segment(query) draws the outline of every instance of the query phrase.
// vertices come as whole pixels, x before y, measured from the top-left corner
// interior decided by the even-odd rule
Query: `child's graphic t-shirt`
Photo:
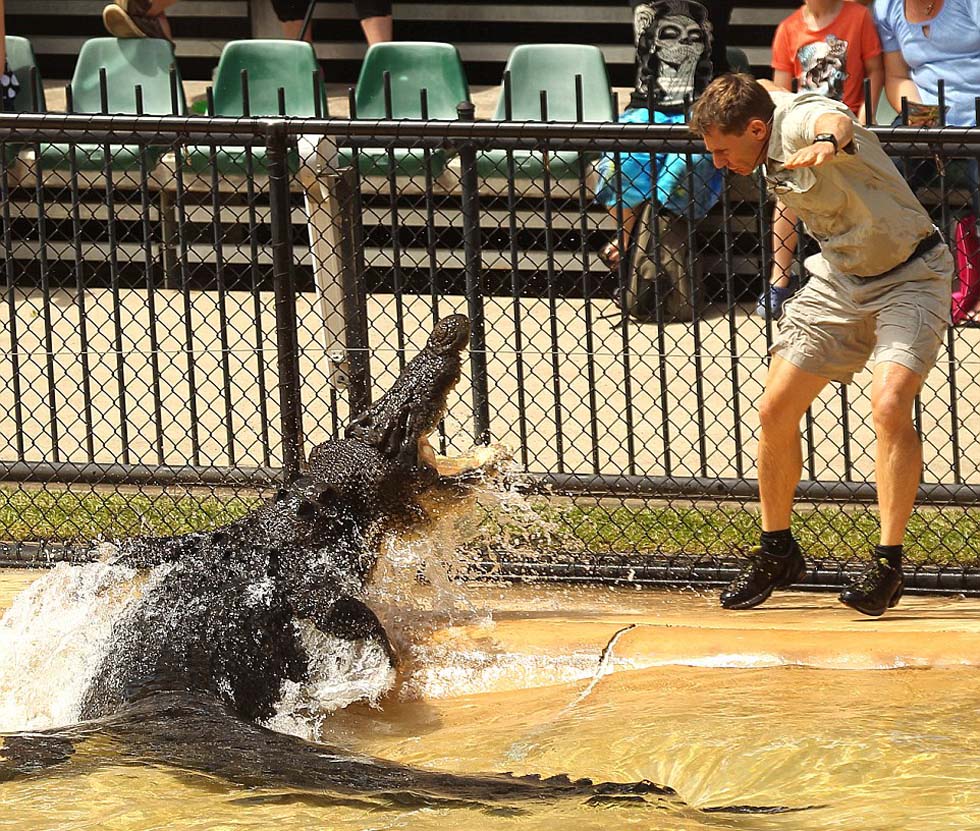
[[[837,16],[828,26],[816,31],[809,30],[804,19],[802,7],[780,23],[775,34],[772,50],[772,69],[788,72],[797,79],[799,91],[812,91],[843,102],[856,114],[864,101],[864,61],[882,53],[880,40],[871,14],[867,8],[851,0],[845,0]]]

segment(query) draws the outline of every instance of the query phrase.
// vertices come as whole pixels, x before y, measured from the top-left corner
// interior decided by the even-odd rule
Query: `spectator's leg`
[[[103,9],[103,21],[109,33],[118,38],[163,38],[173,41],[172,31],[165,12],[177,0],[118,0]]]
[[[798,217],[792,210],[777,200],[773,217],[773,261],[770,284],[784,289],[790,285],[793,264],[796,254],[798,235],[796,227]]]
[[[772,241],[773,261],[769,283],[759,298],[756,312],[758,316],[776,319],[782,316],[783,304],[795,293],[799,282],[793,279],[792,268],[797,249],[798,235],[796,228],[797,215],[780,201],[777,200],[774,210],[772,228]]]
[[[292,40],[298,40],[303,24],[303,19],[291,20],[281,21],[281,25],[284,38]],[[304,36],[303,40],[309,43],[313,43],[313,26],[311,25],[307,30]]]
[[[366,40],[369,46],[379,43],[389,42],[393,40],[393,25],[391,0],[354,0],[355,11],[359,20]]]
[[[622,230],[622,251],[628,250],[631,233],[637,217],[637,209],[623,205],[622,210],[623,225]],[[601,250],[601,259],[612,271],[618,268],[620,257],[620,240],[618,235]],[[619,212],[618,206],[612,206],[608,209],[615,222],[618,218]]]
[[[160,28],[165,38],[173,43],[173,36],[169,20],[165,13],[161,12],[156,18],[160,26]],[[167,3],[167,5],[171,5],[172,3]]]
[[[369,46],[378,43],[389,42],[393,40],[393,20],[391,15],[385,16],[378,16],[367,18],[361,20],[361,26],[367,42]]]
[[[132,14],[141,14],[145,16],[155,17],[165,13],[166,9],[174,4],[177,0],[154,0],[148,4],[141,3],[139,0],[129,0],[127,11]],[[142,12],[136,6],[145,7],[146,10]]]

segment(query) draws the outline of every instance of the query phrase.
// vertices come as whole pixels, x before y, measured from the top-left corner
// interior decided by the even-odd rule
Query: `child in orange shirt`
[[[777,29],[772,48],[773,84],[789,91],[795,78],[798,91],[814,92],[843,102],[865,123],[864,79],[871,79],[871,120],[884,80],[882,48],[872,16],[865,6],[851,0],[806,0],[805,4],[782,22]],[[774,318],[781,315],[783,303],[796,291],[798,281],[793,278],[791,270],[797,244],[796,215],[777,201],[773,219],[773,265],[769,289],[769,309]],[[764,294],[760,299],[757,313],[763,317],[768,313]]]

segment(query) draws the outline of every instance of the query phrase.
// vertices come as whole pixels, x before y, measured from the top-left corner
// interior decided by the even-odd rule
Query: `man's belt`
[[[921,239],[909,256],[905,260],[882,273],[864,279],[876,279],[888,275],[901,268],[910,262],[922,256],[935,247],[944,241],[940,231],[934,228],[932,232]]]

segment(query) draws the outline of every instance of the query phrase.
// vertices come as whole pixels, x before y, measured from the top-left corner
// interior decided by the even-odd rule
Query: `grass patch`
[[[133,536],[153,536],[184,533],[214,527],[239,519],[262,501],[257,497],[234,496],[220,499],[210,495],[154,493],[150,495],[138,493],[75,492],[64,490],[23,490],[2,488],[0,492],[0,539],[12,542],[45,541],[69,541],[80,542],[99,539],[116,539]]]
[[[534,499],[486,503],[476,545],[518,552],[525,556],[578,555],[584,559],[611,554],[668,557],[729,558],[741,555],[758,540],[759,524],[757,512],[743,505],[704,502],[642,505],[588,504]],[[212,528],[237,520],[263,501],[255,494],[219,496],[189,492],[144,494],[111,492],[0,488],[0,540],[11,542],[71,542],[175,534]],[[878,516],[870,507],[827,504],[798,510],[793,521],[794,532],[809,559],[842,563],[864,559],[878,537]],[[906,559],[914,563],[955,567],[980,567],[980,553],[972,542],[980,537],[980,512],[951,508],[921,508],[912,516],[905,548]]]
[[[744,506],[683,503],[642,507],[568,504],[538,501],[520,512],[490,512],[482,542],[528,551],[565,551],[591,555],[631,553],[661,557],[684,556],[719,558],[739,556],[757,543],[760,526],[757,512]],[[877,512],[868,507],[830,504],[796,510],[792,530],[810,559],[843,562],[865,559],[878,539],[879,523]],[[904,551],[907,561],[922,564],[949,566],[980,566],[980,551],[970,542],[980,538],[980,513],[957,508],[921,508],[911,518]]]

